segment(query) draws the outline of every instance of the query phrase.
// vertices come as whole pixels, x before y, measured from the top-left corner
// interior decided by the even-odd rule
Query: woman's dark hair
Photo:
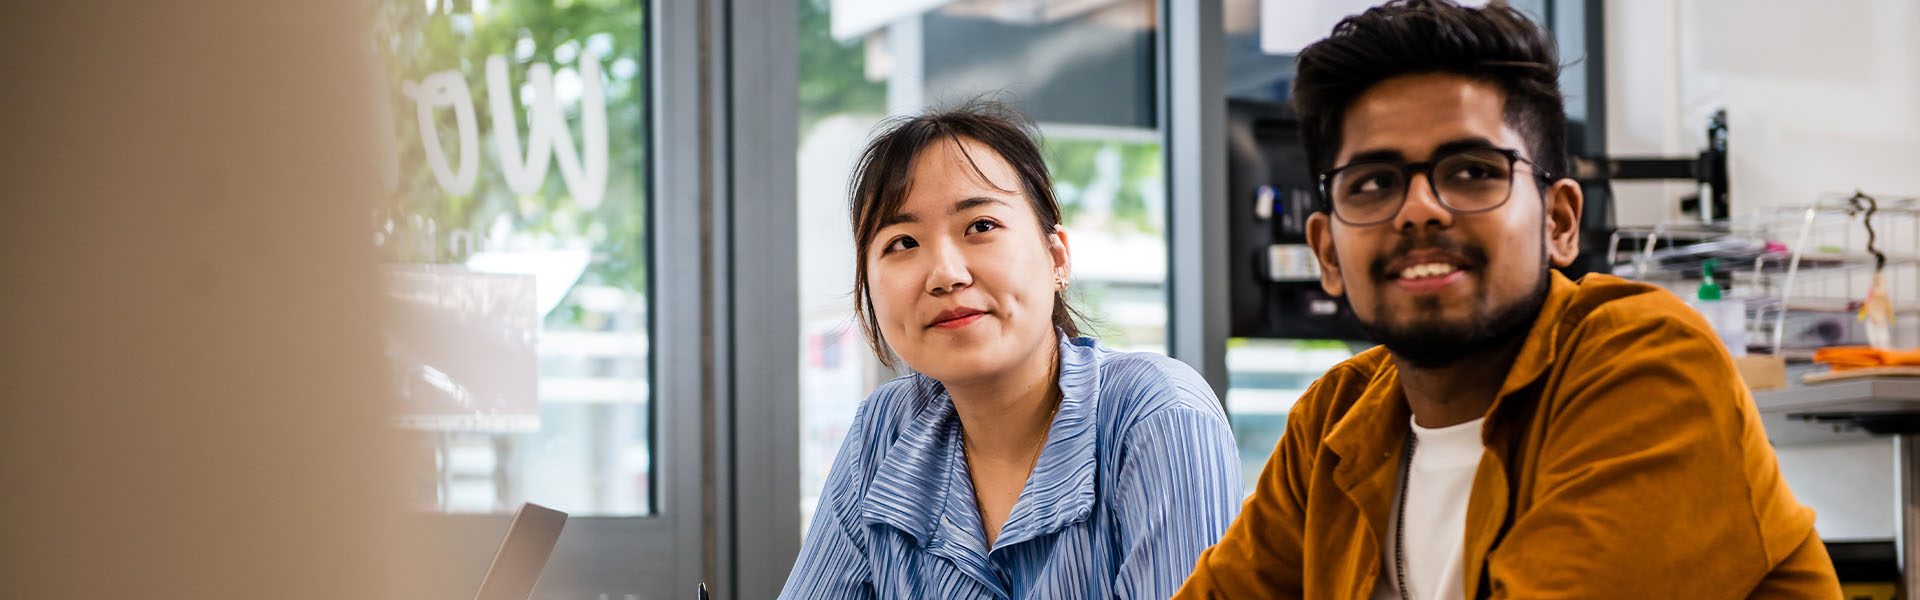
[[[1339,21],[1328,38],[1306,47],[1297,55],[1291,102],[1301,123],[1301,134],[1312,173],[1328,171],[1342,144],[1341,135],[1345,111],[1361,94],[1384,80],[1400,76],[1433,73],[1456,74],[1494,84],[1505,93],[1504,120],[1528,140],[1527,152],[1535,164],[1558,177],[1567,173],[1566,118],[1558,80],[1560,70],[1555,46],[1542,30],[1504,2],[1497,0],[1481,9],[1463,7],[1446,0],[1396,0]],[[1327,210],[1326,199],[1322,198],[1318,210]]]
[[[881,125],[879,134],[868,144],[857,163],[850,191],[850,213],[855,245],[855,310],[864,334],[882,363],[893,367],[893,355],[884,343],[873,307],[866,268],[870,247],[888,217],[898,214],[913,186],[912,173],[921,151],[937,143],[950,142],[965,156],[983,182],[994,185],[980,169],[977,161],[959,142],[965,137],[991,149],[1013,168],[1039,224],[1043,238],[1059,228],[1062,214],[1053,192],[1050,174],[1041,155],[1033,122],[1016,110],[1000,102],[976,99],[953,108],[891,119]],[[1063,292],[1055,292],[1051,322],[1069,337],[1078,337],[1077,311],[1066,303]]]

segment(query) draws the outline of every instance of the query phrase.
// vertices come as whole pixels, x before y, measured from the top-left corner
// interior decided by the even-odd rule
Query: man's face
[[[1442,366],[1526,332],[1546,295],[1548,262],[1564,266],[1577,255],[1578,186],[1565,179],[1547,189],[1548,202],[1543,202],[1534,166],[1522,161],[1514,166],[1509,200],[1495,210],[1456,215],[1436,199],[1427,173],[1412,175],[1401,210],[1385,223],[1357,226],[1317,213],[1308,221],[1309,238],[1323,266],[1323,285],[1330,294],[1346,296],[1364,331],[1405,360],[1422,367]],[[1387,159],[1409,163],[1430,161],[1441,148],[1480,145],[1516,150],[1531,161],[1525,137],[1504,120],[1505,93],[1492,84],[1455,75],[1429,74],[1389,78],[1363,93],[1347,109],[1342,127],[1342,145],[1331,164],[1337,168],[1359,159]]]

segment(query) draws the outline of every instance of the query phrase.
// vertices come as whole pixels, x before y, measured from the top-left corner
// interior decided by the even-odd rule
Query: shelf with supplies
[[[1701,284],[1704,264],[1713,259],[1715,282],[1727,291],[1726,298],[1741,300],[1746,312],[1745,326],[1748,351],[1798,360],[1808,360],[1816,347],[1863,344],[1868,342],[1859,314],[1878,271],[1890,295],[1893,321],[1920,322],[1920,198],[1877,194],[1825,194],[1808,204],[1772,206],[1719,223],[1676,223],[1616,230],[1609,241],[1608,262],[1614,275],[1661,285],[1689,299],[1688,286]],[[1900,346],[1920,345],[1920,329],[1894,333]]]

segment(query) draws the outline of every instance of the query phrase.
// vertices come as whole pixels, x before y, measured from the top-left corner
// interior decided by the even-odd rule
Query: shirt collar
[[[978,523],[977,507],[972,498],[951,498],[972,488],[957,480],[967,476],[959,423],[951,398],[940,383],[923,375],[915,375],[921,406],[899,430],[899,436],[875,468],[861,511],[862,524],[886,524],[913,536],[923,548],[933,544],[937,536],[944,542],[962,543],[941,537],[943,515],[953,522],[967,521],[941,511],[974,510],[971,521]],[[1057,332],[1060,361],[1058,380],[1062,397],[1035,468],[995,542],[999,548],[1056,532],[1069,524],[1089,518],[1095,499],[1097,413],[1100,388],[1099,375],[1102,350],[1092,338],[1069,338]]]
[[[1101,388],[1100,378],[1101,350],[1092,338],[1067,339],[1062,333],[1059,338],[1061,402],[1034,470],[996,540],[996,549],[1056,532],[1069,525],[1089,518],[1096,498],[1098,404]]]

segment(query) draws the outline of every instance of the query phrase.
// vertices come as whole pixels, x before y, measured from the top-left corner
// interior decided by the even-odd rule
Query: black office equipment
[[[1316,190],[1300,139],[1297,119],[1287,105],[1265,101],[1229,99],[1227,126],[1228,158],[1229,274],[1231,302],[1230,335],[1234,337],[1364,340],[1344,300],[1327,294],[1321,287],[1317,262],[1305,239],[1305,222],[1312,211]]]

